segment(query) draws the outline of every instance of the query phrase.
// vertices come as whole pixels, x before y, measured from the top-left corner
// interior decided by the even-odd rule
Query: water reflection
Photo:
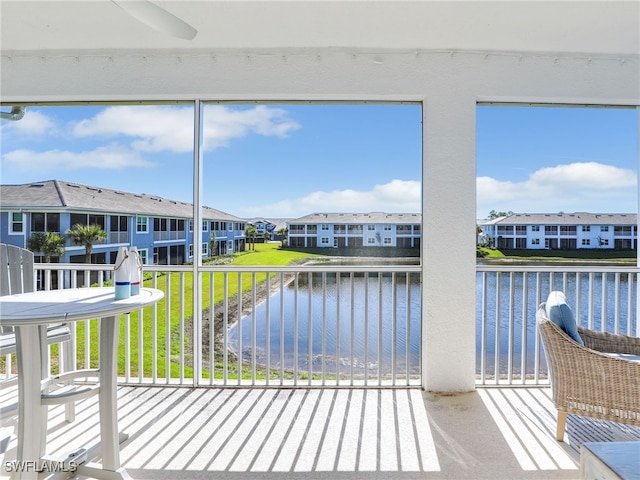
[[[255,354],[257,363],[265,364],[269,354],[271,367],[326,373],[383,376],[394,375],[420,375],[420,282],[418,273],[356,274],[315,273],[300,275],[282,291],[270,297],[268,302],[260,304],[255,311],[255,329],[252,328],[252,316],[245,317],[241,323],[241,344],[238,338],[238,325],[229,329],[229,344],[233,350],[241,349],[245,359],[249,360]]]
[[[420,375],[421,298],[419,273],[369,274],[304,273],[282,290],[257,307],[253,316],[245,317],[240,324],[230,328],[228,343],[233,351],[243,351],[243,358],[266,366],[268,360],[271,367],[319,373],[381,376]],[[626,274],[600,273],[477,272],[476,345],[476,373],[488,376],[533,374],[538,363],[541,373],[546,373],[545,358],[535,332],[535,310],[551,290],[564,290],[582,326],[616,332],[636,332],[636,287],[634,277]]]

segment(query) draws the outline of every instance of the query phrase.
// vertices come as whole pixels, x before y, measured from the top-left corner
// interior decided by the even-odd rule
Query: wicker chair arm
[[[619,334],[613,334],[606,332],[600,332],[588,329],[582,327],[578,327],[578,332],[583,340],[587,348],[601,352],[621,353],[635,355],[640,355],[640,337],[635,337]]]

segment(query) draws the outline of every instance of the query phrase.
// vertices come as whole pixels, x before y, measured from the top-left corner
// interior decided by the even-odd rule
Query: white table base
[[[22,352],[18,358],[18,386],[20,399],[18,416],[18,437],[24,440],[18,443],[17,462],[28,466],[28,460],[37,459],[47,462],[56,461],[46,457],[47,414],[48,406],[41,401],[41,387],[46,371],[46,344],[41,341],[46,333],[46,326],[36,325],[25,325],[16,328],[16,339],[21,345],[17,352]],[[100,418],[100,446],[102,463],[84,463],[77,466],[77,473],[99,479],[131,479],[125,469],[121,467],[119,452],[120,435],[118,431],[117,408],[117,358],[119,323],[119,315],[100,319],[99,385],[98,389]],[[37,472],[25,470],[21,472],[16,472],[16,479],[37,479]],[[73,401],[73,396],[68,400]]]

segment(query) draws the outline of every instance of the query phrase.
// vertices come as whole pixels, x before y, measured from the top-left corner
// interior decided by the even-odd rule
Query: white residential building
[[[393,247],[411,249],[420,247],[422,214],[410,213],[390,213],[375,212],[371,213],[314,213],[288,222],[288,241],[290,247],[350,248]]]
[[[618,214],[577,212],[575,213],[531,213],[513,214],[479,223],[484,236],[488,236],[492,246],[501,249],[605,249],[631,250],[637,248],[637,214]]]

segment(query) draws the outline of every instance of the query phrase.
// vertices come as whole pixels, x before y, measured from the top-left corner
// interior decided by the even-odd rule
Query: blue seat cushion
[[[578,333],[576,321],[572,310],[566,302],[566,297],[562,291],[552,291],[547,298],[546,309],[547,317],[562,329],[568,336],[581,345],[585,344]]]

